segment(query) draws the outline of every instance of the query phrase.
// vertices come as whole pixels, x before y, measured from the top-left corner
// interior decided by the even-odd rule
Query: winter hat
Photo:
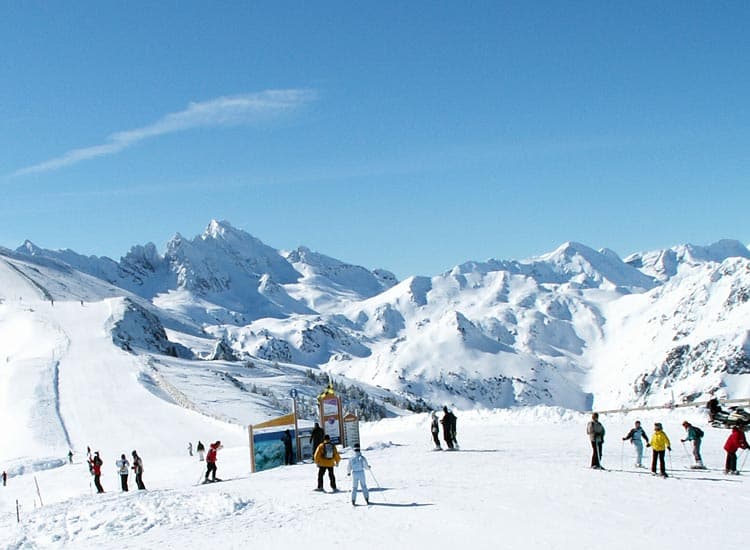
[[[355,443],[353,447],[353,449],[355,452],[359,452],[360,450],[360,445],[359,443]]]
[[[658,422],[656,423],[655,423],[654,427],[656,428],[654,429],[658,429],[661,430],[662,428],[662,424]]]

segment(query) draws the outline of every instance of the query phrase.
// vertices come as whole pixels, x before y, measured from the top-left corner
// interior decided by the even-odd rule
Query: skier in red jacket
[[[738,475],[737,466],[737,452],[740,448],[745,449],[749,448],[747,440],[743,431],[738,426],[734,426],[730,435],[724,445],[724,449],[727,453],[725,468],[725,474],[731,474]]]
[[[209,475],[212,475],[212,479],[210,481],[214,482],[222,480],[217,479],[216,474],[217,468],[216,464],[217,458],[217,452],[222,446],[220,441],[216,441],[215,443],[210,444],[208,453],[206,457],[207,467],[205,478],[203,483],[209,483]]]

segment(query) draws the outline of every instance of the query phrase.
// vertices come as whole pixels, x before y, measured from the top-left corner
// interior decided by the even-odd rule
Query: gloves
[[[684,439],[679,440],[683,443],[687,440]]]
[[[671,447],[669,447],[667,448],[670,453],[671,451]]]
[[[350,476],[352,474],[348,473],[347,472],[347,476]]]
[[[651,447],[650,443],[647,443],[646,447],[648,448]]]

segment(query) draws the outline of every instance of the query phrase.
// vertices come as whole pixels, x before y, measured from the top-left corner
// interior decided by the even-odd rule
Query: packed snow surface
[[[74,464],[14,477],[0,491],[0,548],[101,548],[124,549],[165,548],[288,548],[307,547],[408,548],[477,548],[632,549],[634,544],[669,549],[731,547],[745,545],[747,532],[737,525],[750,504],[747,476],[725,476],[722,471],[724,456],[722,445],[728,431],[706,427],[701,416],[689,417],[705,429],[704,456],[708,471],[688,470],[691,461],[679,440],[684,436],[681,413],[660,411],[639,416],[650,435],[654,420],[662,421],[673,446],[667,462],[670,478],[663,479],[635,466],[631,445],[621,441],[636,417],[617,414],[601,417],[607,431],[602,462],[610,471],[589,470],[590,449],[585,431],[586,415],[549,408],[539,407],[498,411],[458,411],[460,451],[432,451],[428,414],[364,424],[361,443],[372,468],[368,476],[371,506],[365,506],[361,493],[352,507],[345,465],[352,451],[343,449],[341,466],[335,470],[341,493],[314,493],[317,468],[309,463],[249,474],[248,446],[237,442],[219,451],[218,467],[222,483],[198,485],[205,464],[188,455],[184,446],[152,455],[144,454],[146,491],[121,492],[114,465],[115,451],[104,454],[103,495],[91,494],[91,478],[79,453]],[[127,441],[105,440],[109,449],[128,450]],[[15,500],[20,503],[20,524],[16,519]],[[40,507],[35,481],[45,505]],[[746,466],[746,455],[740,454],[740,464]]]

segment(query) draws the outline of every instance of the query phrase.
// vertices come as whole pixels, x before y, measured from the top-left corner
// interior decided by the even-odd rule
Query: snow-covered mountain
[[[190,240],[176,234],[161,256],[153,243],[135,246],[120,261],[42,249],[28,241],[14,252],[1,251],[7,276],[24,277],[43,299],[95,301],[116,298],[124,300],[128,321],[116,323],[114,342],[137,353],[174,355],[203,368],[199,358],[222,358],[238,364],[287,364],[326,372],[413,400],[422,399],[435,406],[447,402],[466,407],[503,407],[540,404],[558,405],[582,410],[707,397],[746,394],[750,389],[741,375],[750,372],[748,325],[750,314],[750,250],[740,242],[724,240],[706,247],[690,245],[631,255],[623,261],[616,253],[570,242],[545,255],[521,261],[493,260],[466,263],[433,277],[414,276],[400,282],[389,272],[350,265],[303,247],[281,252],[225,222],[212,221],[202,234]]]

